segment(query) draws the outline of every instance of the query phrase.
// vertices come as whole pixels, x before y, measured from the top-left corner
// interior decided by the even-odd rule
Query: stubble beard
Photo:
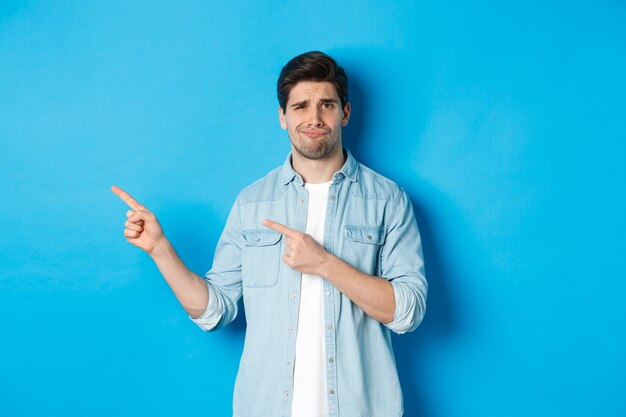
[[[290,139],[294,149],[302,156],[308,159],[317,160],[323,159],[333,153],[337,148],[340,142],[337,138],[331,138],[330,136],[326,136],[317,140],[312,140],[305,137],[301,137],[302,133],[296,132],[294,135],[290,134]]]

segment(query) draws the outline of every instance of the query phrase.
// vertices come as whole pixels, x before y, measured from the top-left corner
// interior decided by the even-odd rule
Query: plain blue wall
[[[351,75],[353,114],[345,139],[358,159],[404,186],[413,200],[424,242],[430,290],[427,319],[415,333],[394,338],[404,391],[407,416],[445,417],[625,415],[626,357],[625,181],[626,177],[626,5],[623,1],[417,2],[402,1],[308,2],[133,2],[7,1],[0,3],[0,243],[0,416],[228,416],[246,321],[206,335],[190,322],[149,258],[122,238],[126,207],[108,190],[113,183],[125,188],[156,213],[187,266],[201,275],[210,267],[215,244],[237,191],[282,162],[290,146],[277,121],[275,81],[283,63],[298,53],[317,48],[335,56]]]

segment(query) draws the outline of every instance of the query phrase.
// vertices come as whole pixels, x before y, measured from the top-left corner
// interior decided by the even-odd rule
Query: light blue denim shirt
[[[403,401],[389,332],[403,333],[414,330],[425,314],[427,291],[420,236],[409,198],[399,186],[356,161],[346,149],[347,159],[342,169],[333,175],[329,191],[323,247],[364,273],[386,278],[393,286],[396,307],[393,322],[384,325],[373,319],[325,279],[324,284],[324,316],[329,417],[394,417],[403,415]],[[301,274],[282,262],[284,240],[280,234],[263,226],[261,220],[268,218],[300,231],[306,230],[308,196],[302,177],[292,169],[290,154],[284,164],[243,190],[235,202],[217,246],[213,265],[205,277],[209,292],[209,303],[204,313],[193,321],[206,331],[228,325],[238,314],[238,301],[242,295],[247,323],[245,342],[234,392],[233,415],[237,417],[290,417],[300,292]]]

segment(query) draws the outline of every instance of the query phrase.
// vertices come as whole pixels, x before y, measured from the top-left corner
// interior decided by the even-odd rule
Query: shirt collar
[[[339,182],[343,176],[350,181],[353,182],[357,181],[358,173],[358,163],[347,148],[343,148],[344,153],[346,156],[346,160],[342,168],[333,175],[332,180],[333,183]],[[293,168],[291,162],[292,153],[290,151],[282,167],[282,172],[283,186],[294,180],[295,178],[301,186],[305,183],[302,178]]]

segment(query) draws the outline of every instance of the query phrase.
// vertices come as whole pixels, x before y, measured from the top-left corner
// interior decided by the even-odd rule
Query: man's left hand
[[[310,235],[290,228],[280,223],[265,218],[262,222],[263,225],[280,233],[284,236],[285,242],[285,252],[282,259],[288,266],[297,271],[306,274],[324,275],[322,272],[329,259],[329,253]]]

